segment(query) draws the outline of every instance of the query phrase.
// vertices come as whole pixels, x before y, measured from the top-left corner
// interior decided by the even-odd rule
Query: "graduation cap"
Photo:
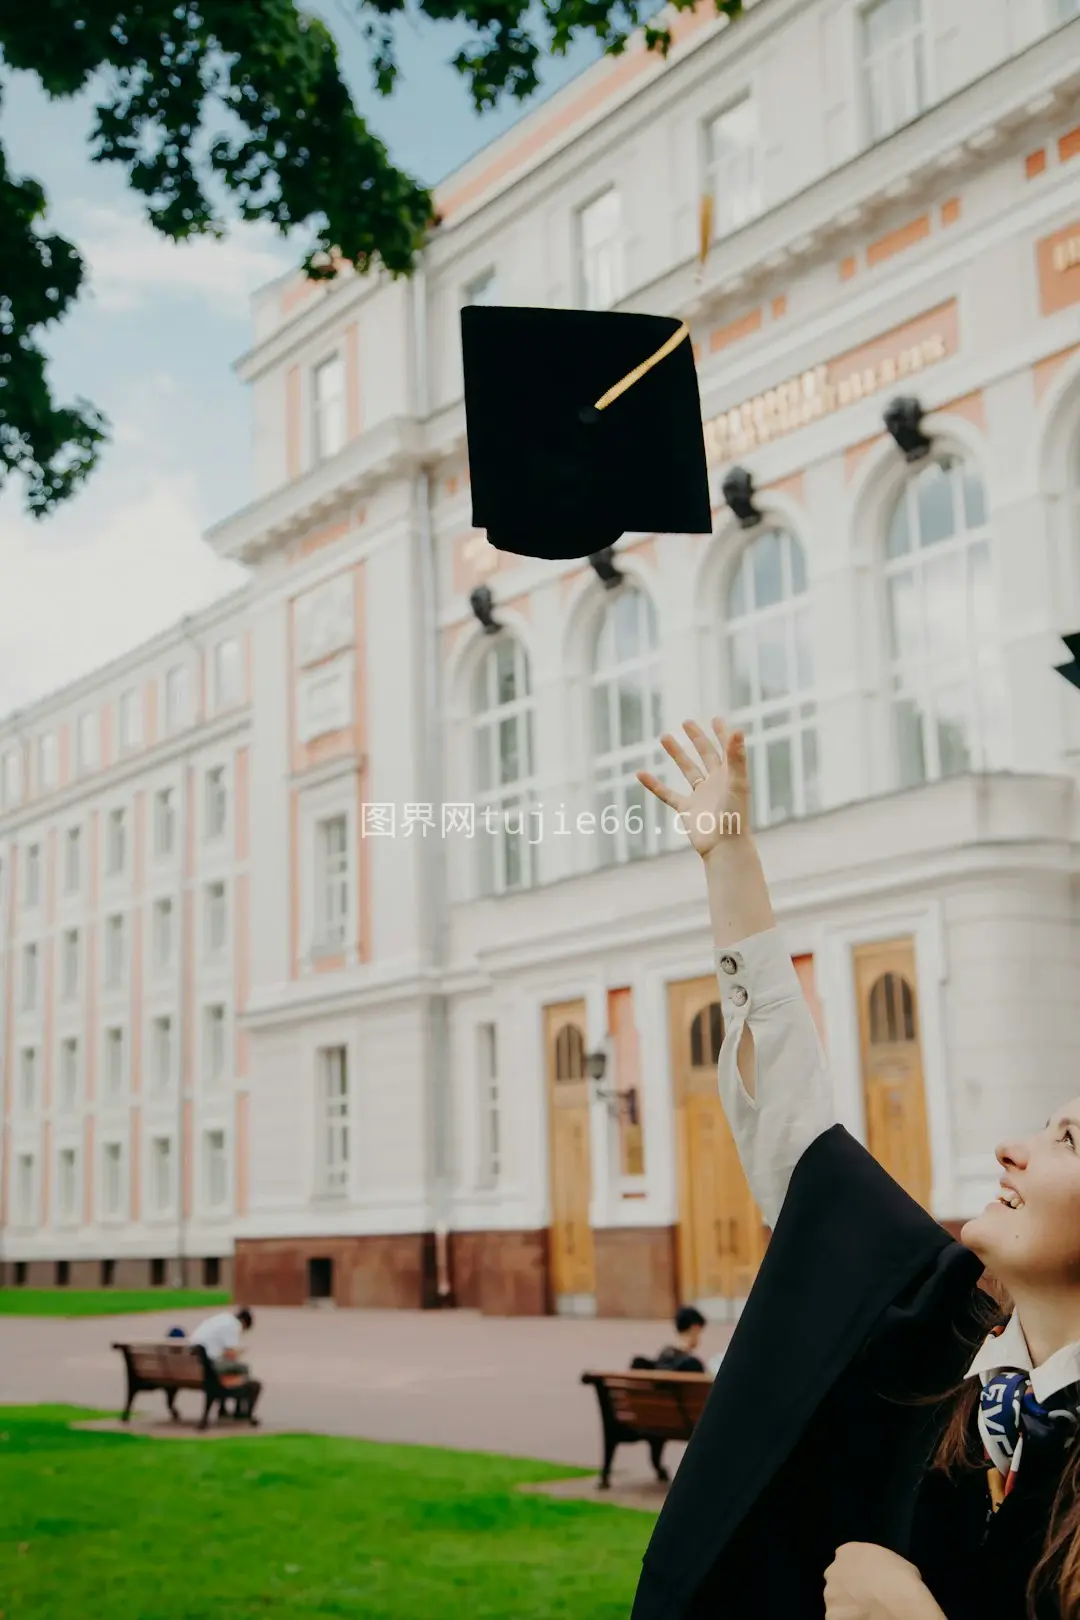
[[[1075,686],[1080,687],[1080,632],[1063,635],[1062,639],[1070,655],[1070,661],[1056,666],[1057,672],[1063,675],[1065,679]]]
[[[485,529],[494,548],[548,560],[590,557],[613,545],[626,532],[711,533],[712,520],[697,377],[688,326],[669,316],[479,305],[461,309],[465,399],[474,527]]]

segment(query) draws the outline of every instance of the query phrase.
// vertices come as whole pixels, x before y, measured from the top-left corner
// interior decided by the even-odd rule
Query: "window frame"
[[[922,102],[909,117],[887,123],[880,133],[876,131],[871,73],[872,63],[867,32],[869,20],[875,10],[896,2],[896,0],[859,0],[855,13],[855,48],[856,82],[860,88],[860,120],[864,147],[871,148],[884,143],[926,114],[935,104],[933,69],[932,32],[927,11],[928,0],[913,0],[919,7],[920,29],[908,37],[921,39]]]
[[[331,351],[312,364],[310,371],[310,420],[312,464],[319,465],[332,459],[342,451],[349,441],[348,420],[348,371],[344,351],[339,348]],[[340,441],[329,448],[324,432],[324,423],[329,407],[340,410]],[[320,397],[320,379],[332,369],[340,376],[340,392],[326,397]]]
[[[623,192],[617,183],[613,181],[599,189],[574,209],[574,258],[577,306],[583,309],[601,312],[613,310],[627,297],[628,283],[626,259],[626,224]],[[590,261],[599,252],[614,248],[613,295],[609,301],[592,302],[590,283]],[[603,239],[590,253],[586,243],[587,220],[589,215],[610,197],[616,199],[617,223],[611,237]]]
[[[710,235],[710,245],[726,240],[755,221],[766,211],[763,188],[763,145],[760,116],[760,103],[754,87],[747,84],[740,93],[728,99],[703,119],[700,132],[702,159],[702,170],[705,180],[703,191],[712,198],[712,227]],[[753,121],[754,137],[751,148],[753,176],[750,188],[754,196],[744,217],[721,227],[721,209],[718,194],[718,162],[714,154],[714,131],[719,123],[743,107],[748,107]]]
[[[316,1148],[316,1196],[321,1199],[339,1201],[348,1199],[351,1190],[353,1167],[353,1119],[350,1050],[347,1043],[339,1042],[318,1047],[315,1052],[317,1115]]]

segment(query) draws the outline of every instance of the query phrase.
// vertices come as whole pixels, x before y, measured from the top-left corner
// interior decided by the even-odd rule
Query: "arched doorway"
[[[596,1276],[594,1239],[590,1224],[591,1164],[589,1086],[586,1067],[586,1009],[584,1001],[577,1001],[545,1007],[545,1034],[550,1130],[551,1221],[551,1280],[556,1312],[587,1314],[595,1309]]]
[[[720,1319],[735,1317],[748,1295],[766,1246],[765,1230],[742,1169],[718,1092],[717,1063],[725,1029],[714,976],[669,985],[669,1024],[675,1092],[679,1195],[679,1268],[681,1297]]]
[[[867,1146],[874,1157],[924,1209],[930,1206],[932,1171],[921,1050],[913,941],[909,938],[855,949],[855,974],[858,1003]]]

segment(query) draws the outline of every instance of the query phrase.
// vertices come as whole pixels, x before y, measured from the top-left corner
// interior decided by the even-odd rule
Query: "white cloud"
[[[23,516],[10,490],[0,509],[0,715],[22,706],[127,651],[243,582],[243,570],[216,557],[201,538],[195,478],[185,473],[151,473],[141,487],[131,487],[130,464],[102,470],[96,482],[72,506],[41,525]]]
[[[160,235],[135,212],[106,206],[82,204],[77,211],[74,235],[89,270],[89,295],[99,311],[110,314],[159,305],[164,297],[192,298],[210,307],[214,312],[230,318],[246,316],[251,293],[296,265],[297,253],[268,226],[234,224],[227,239],[199,238],[177,244]]]

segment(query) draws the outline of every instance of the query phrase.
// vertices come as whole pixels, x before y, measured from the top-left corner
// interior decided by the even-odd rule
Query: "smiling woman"
[[[1037,1134],[998,1146],[1001,1193],[954,1238],[835,1121],[832,1084],[813,1020],[779,933],[750,831],[746,740],[716,720],[711,731],[685,723],[696,759],[671,735],[661,741],[687,784],[678,792],[643,771],[642,784],[678,814],[705,866],[725,1030],[717,1067],[719,1092],[753,1196],[772,1231],[770,1245],[646,1554],[632,1620],[715,1620],[738,1591],[744,1620],[1007,1620],[1080,1620],[1080,1281],[1080,1097],[1067,1104]],[[883,994],[873,1012],[888,1034],[915,1016],[902,994]]]

